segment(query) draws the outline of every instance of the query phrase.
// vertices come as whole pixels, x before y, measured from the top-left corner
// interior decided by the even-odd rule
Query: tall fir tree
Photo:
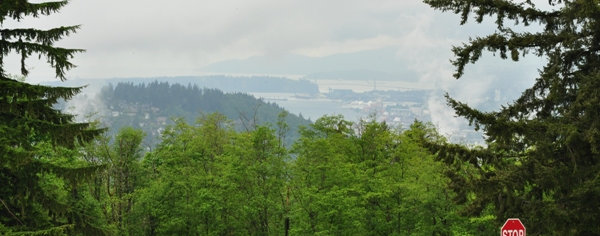
[[[76,31],[80,26],[61,27],[47,30],[27,28],[4,28],[5,21],[10,20],[18,22],[26,17],[38,17],[53,14],[68,3],[67,1],[31,3],[25,0],[1,0],[0,6],[0,234],[34,234],[54,235],[84,233],[89,234],[99,234],[103,232],[95,221],[92,203],[86,200],[89,196],[79,188],[82,176],[93,174],[95,167],[80,160],[75,149],[78,144],[89,141],[104,130],[98,129],[91,129],[89,123],[75,123],[73,115],[65,114],[52,107],[60,99],[68,99],[80,92],[82,88],[53,87],[29,84],[22,81],[11,79],[4,67],[4,58],[12,52],[21,56],[21,75],[26,76],[28,72],[25,62],[28,57],[34,54],[47,57],[47,61],[55,70],[56,77],[65,81],[65,72],[75,66],[69,62],[74,54],[84,50],[55,47],[54,42]]]
[[[490,35],[473,39],[461,46],[454,47],[456,72],[454,76],[458,79],[463,75],[466,64],[476,62],[484,51],[499,52],[500,58],[518,61],[521,56],[529,52],[548,59],[532,87],[524,91],[518,99],[495,112],[483,112],[447,96],[448,103],[458,115],[465,118],[478,129],[482,129],[487,137],[487,148],[471,149],[458,145],[431,145],[444,161],[463,170],[449,173],[456,191],[462,194],[456,199],[467,205],[465,212],[476,217],[486,209],[492,208],[499,228],[506,218],[517,217],[524,221],[529,234],[536,235],[562,234],[567,235],[600,235],[600,84],[600,3],[596,0],[553,0],[537,2],[548,6],[541,7],[534,5],[534,1],[482,0],[425,0],[424,2],[439,10],[453,12],[461,16],[461,24],[465,24],[472,15],[478,24],[486,17],[495,17],[496,32]],[[516,23],[510,26],[504,23]]]

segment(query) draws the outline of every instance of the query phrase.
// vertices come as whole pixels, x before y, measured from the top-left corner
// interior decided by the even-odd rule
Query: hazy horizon
[[[463,78],[456,80],[452,77],[453,72],[451,47],[472,38],[488,34],[497,28],[491,23],[459,25],[459,15],[435,11],[420,1],[402,1],[384,0],[372,2],[335,0],[309,2],[265,0],[248,2],[239,0],[223,1],[170,1],[142,0],[126,1],[107,0],[103,1],[72,1],[57,14],[36,19],[27,18],[19,22],[5,21],[6,27],[23,27],[47,28],[81,24],[81,30],[57,43],[57,46],[87,49],[85,53],[75,55],[72,62],[78,66],[66,74],[69,81],[98,78],[109,78],[194,76],[212,74],[237,74],[292,75],[297,78],[315,75],[335,75],[341,79],[367,77],[365,81],[378,77],[417,84],[416,89],[423,88],[445,91],[455,98],[475,106],[484,102],[499,92],[506,96],[495,105],[499,106],[511,102],[526,88],[531,86],[544,59],[526,55],[519,64],[485,53],[479,63],[467,66]],[[454,116],[454,112],[446,106],[441,93],[432,96],[429,102],[433,119],[443,130],[455,127],[459,120],[446,118]],[[42,60],[32,57],[27,60],[30,74],[26,82],[56,81],[53,70]],[[12,55],[5,59],[8,73],[17,74],[19,65],[18,56]]]

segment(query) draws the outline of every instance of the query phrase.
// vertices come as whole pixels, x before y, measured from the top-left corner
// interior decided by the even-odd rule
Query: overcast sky
[[[70,78],[95,78],[118,77],[196,75],[210,72],[205,67],[217,62],[260,56],[274,60],[293,54],[314,57],[320,57],[386,48],[394,52],[404,63],[397,66],[419,71],[419,77],[447,78],[452,69],[448,61],[451,57],[450,47],[459,43],[474,35],[493,31],[493,27],[474,25],[459,27],[458,18],[452,14],[436,12],[418,0],[303,0],[203,0],[199,1],[181,0],[160,1],[154,0],[72,0],[60,13],[31,20],[27,19],[17,24],[5,23],[5,26],[48,28],[64,25],[82,24],[79,32],[59,42],[59,46],[83,48],[88,52],[77,55],[73,61],[79,66],[68,74]],[[29,64],[32,69],[30,81],[46,80],[53,74],[48,66],[30,59]],[[6,61],[16,73],[17,59]],[[366,58],[366,62],[378,58]]]
[[[87,49],[85,53],[76,55],[73,61],[78,67],[68,72],[68,79],[95,78],[195,75],[213,73],[211,65],[250,58],[262,58],[268,61],[278,62],[292,55],[313,58],[335,57],[340,58],[357,53],[382,50],[391,52],[389,57],[370,56],[364,59],[366,65],[386,64],[414,72],[416,80],[431,87],[448,91],[453,95],[470,103],[477,103],[499,89],[516,94],[532,84],[541,60],[532,57],[518,64],[487,56],[477,65],[467,67],[465,78],[457,81],[451,77],[454,69],[449,61],[452,57],[451,46],[460,44],[470,37],[481,36],[494,31],[495,27],[491,24],[460,26],[458,17],[451,13],[437,12],[418,0],[210,0],[172,0],[166,1],[148,0],[73,0],[58,13],[37,19],[27,19],[21,22],[5,22],[4,27],[28,27],[45,28],[81,24],[81,30],[59,42],[59,46]],[[53,79],[53,71],[45,64],[34,59],[27,60],[31,71],[28,81],[33,83]],[[10,73],[17,73],[19,60],[15,57],[4,59]]]

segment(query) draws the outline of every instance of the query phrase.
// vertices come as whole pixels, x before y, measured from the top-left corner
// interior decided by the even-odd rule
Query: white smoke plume
[[[67,113],[75,115],[75,120],[78,122],[86,122],[99,121],[106,116],[109,115],[109,110],[100,97],[100,92],[103,85],[97,84],[91,84],[84,88],[81,93],[78,94],[71,99],[66,102],[63,111]]]

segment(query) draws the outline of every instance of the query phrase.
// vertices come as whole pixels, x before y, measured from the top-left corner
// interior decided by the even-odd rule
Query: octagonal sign
[[[501,236],[526,236],[526,231],[525,227],[522,223],[518,218],[509,218],[504,224],[501,229]]]

